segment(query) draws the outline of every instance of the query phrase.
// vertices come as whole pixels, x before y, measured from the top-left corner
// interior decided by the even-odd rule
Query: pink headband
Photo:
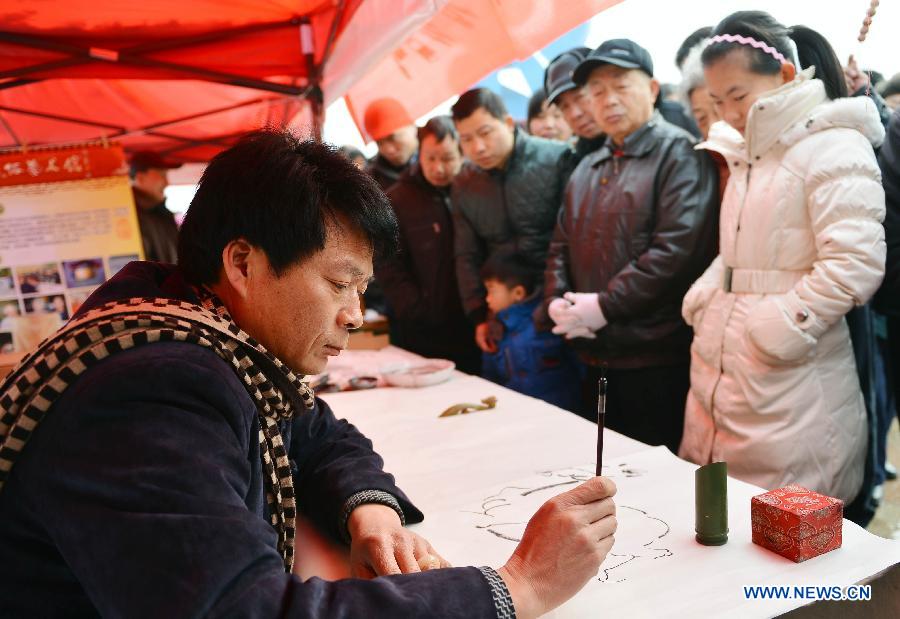
[[[752,46],[771,56],[782,64],[787,64],[787,61],[783,55],[774,48],[765,43],[752,38],[740,35],[722,34],[713,37],[709,39],[708,46],[720,42],[729,42]]]

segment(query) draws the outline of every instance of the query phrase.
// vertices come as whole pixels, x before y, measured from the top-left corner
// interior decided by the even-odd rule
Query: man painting
[[[0,616],[257,617],[537,616],[568,599],[594,574],[612,543],[614,485],[600,476],[556,498],[536,515],[510,561],[501,568],[450,568],[426,541],[402,526],[423,516],[395,484],[367,439],[308,390],[301,375],[317,373],[346,346],[350,331],[363,323],[359,299],[371,274],[373,254],[393,250],[396,225],[389,203],[373,180],[332,148],[277,132],[256,132],[213,159],[205,171],[179,237],[179,266],[134,261],[96,291],[62,331],[46,342],[0,385]],[[331,582],[293,577],[294,518],[298,510],[328,535],[348,542],[353,579]]]

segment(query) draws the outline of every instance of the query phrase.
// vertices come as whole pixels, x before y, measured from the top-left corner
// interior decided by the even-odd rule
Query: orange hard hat
[[[364,115],[364,126],[366,131],[373,140],[379,140],[389,136],[402,127],[413,125],[414,122],[405,108],[400,102],[392,98],[381,98],[372,102],[366,109]]]

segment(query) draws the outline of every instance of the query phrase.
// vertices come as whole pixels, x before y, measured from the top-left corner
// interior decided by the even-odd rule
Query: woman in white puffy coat
[[[867,97],[847,98],[839,63],[826,40],[802,26],[788,30],[765,13],[741,11],[720,22],[703,56],[705,77],[723,121],[713,126],[703,147],[720,153],[727,159],[731,174],[722,205],[719,256],[688,292],[683,303],[683,317],[694,329],[689,393],[680,456],[699,464],[726,460],[731,475],[767,489],[795,483],[850,502],[860,490],[867,439],[866,419],[845,313],[868,300],[881,283],[884,270],[884,197],[874,151],[885,135],[874,106]]]

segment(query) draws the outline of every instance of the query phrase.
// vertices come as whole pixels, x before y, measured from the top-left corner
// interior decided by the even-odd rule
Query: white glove
[[[575,338],[596,339],[596,334],[588,329],[587,327],[582,326],[578,326],[564,334],[566,340],[570,340]]]
[[[552,328],[552,333],[558,335],[567,335],[567,339],[572,339],[567,334],[573,330],[586,331],[586,328],[582,325],[578,316],[570,311],[572,304],[568,301],[562,298],[557,298],[552,301],[548,307],[548,313],[556,325]]]
[[[606,321],[599,309],[598,295],[591,293],[569,293],[565,294],[563,299],[558,298],[551,301],[548,307],[548,313],[556,325],[552,330],[553,334],[566,336],[567,341],[576,338],[596,339],[594,332],[606,325]],[[596,313],[591,313],[591,297],[597,309]],[[585,323],[585,315],[590,316],[591,324]],[[580,312],[577,308],[577,302],[583,306]]]
[[[573,314],[577,315],[581,323],[591,331],[595,332],[605,327],[608,323],[599,304],[599,295],[596,293],[582,293],[568,292],[564,294],[564,299],[568,301],[572,304],[568,311]]]
[[[554,298],[548,306],[548,313],[550,317],[556,325],[567,325],[577,319],[577,317],[568,311],[571,307],[571,303],[562,298]]]

